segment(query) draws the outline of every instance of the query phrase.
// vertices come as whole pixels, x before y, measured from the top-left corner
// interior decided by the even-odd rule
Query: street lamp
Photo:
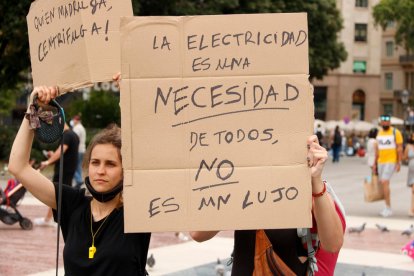
[[[403,105],[404,112],[403,125],[404,139],[406,139],[406,121],[408,117],[407,114],[407,108],[409,100],[409,93],[406,89],[402,91],[401,96],[401,101]]]

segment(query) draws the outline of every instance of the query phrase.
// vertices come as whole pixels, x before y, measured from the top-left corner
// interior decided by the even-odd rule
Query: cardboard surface
[[[313,94],[308,78],[307,16],[303,14],[276,14],[179,17],[125,17],[121,19],[121,98],[124,180],[125,232],[197,230],[214,230],[311,227],[311,193],[310,174],[306,159],[306,140],[313,130]]]
[[[41,85],[58,85],[61,93],[88,86],[94,83],[112,80],[112,76],[120,70],[119,26],[120,16],[132,16],[132,5],[130,0],[107,0],[85,1],[53,0],[37,0],[32,3],[27,17],[33,82],[34,86]]]

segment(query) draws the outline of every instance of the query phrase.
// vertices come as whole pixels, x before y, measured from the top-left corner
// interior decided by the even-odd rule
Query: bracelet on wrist
[[[319,193],[312,193],[312,197],[316,198],[320,197],[324,195],[326,191],[326,181],[322,181],[323,185],[323,190]]]

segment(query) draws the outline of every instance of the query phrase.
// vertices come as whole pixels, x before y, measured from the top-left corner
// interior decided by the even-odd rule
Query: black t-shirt
[[[71,187],[63,185],[62,190],[61,225],[63,238],[65,242],[63,254],[65,274],[70,276],[93,275],[145,275],[145,268],[151,233],[124,233],[124,216],[123,207],[114,210],[107,218],[97,222],[93,222],[93,232],[95,233],[102,223],[102,226],[95,237],[94,245],[97,249],[93,259],[89,259],[89,248],[92,244],[91,223],[91,211],[90,204],[91,198],[85,196],[85,189],[75,189]],[[53,210],[55,221],[57,220],[57,211]],[[56,199],[57,197],[57,185],[56,187]]]
[[[63,173],[64,179],[63,183],[70,186],[72,181],[72,179],[77,167],[78,155],[79,139],[75,132],[70,129],[64,131],[63,136],[63,144],[68,146],[68,147],[63,156]],[[54,170],[53,182],[57,182],[59,175],[60,162],[58,159],[55,163]]]
[[[297,275],[306,275],[308,263],[307,262],[303,263],[297,258],[300,256],[307,256],[307,252],[297,234],[297,229],[277,229],[273,230],[264,230],[272,245],[274,250],[278,255],[289,267]],[[255,238],[256,230],[237,230],[234,237],[235,241],[233,257],[232,275],[237,276],[251,276],[253,272],[254,268]]]

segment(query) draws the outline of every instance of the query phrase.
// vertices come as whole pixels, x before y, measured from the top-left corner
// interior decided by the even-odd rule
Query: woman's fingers
[[[121,73],[119,72],[117,73],[112,77],[114,79],[112,80],[116,82],[117,89],[118,88],[119,90],[121,78]]]
[[[312,135],[308,138],[307,142],[308,146],[308,149],[310,145],[311,147],[311,145],[317,143],[315,144],[319,145],[318,139],[316,135]]]
[[[37,95],[38,101],[39,101],[44,104],[48,104],[50,101],[51,100],[57,97],[58,93],[58,88],[56,87],[38,86],[34,88],[32,93],[33,95]]]
[[[318,174],[322,173],[322,170],[325,163],[328,157],[328,155],[326,149],[319,145],[319,143],[316,135],[311,135],[308,139],[307,143],[308,151],[307,159],[309,168],[312,168],[312,175],[317,176],[313,174]]]

